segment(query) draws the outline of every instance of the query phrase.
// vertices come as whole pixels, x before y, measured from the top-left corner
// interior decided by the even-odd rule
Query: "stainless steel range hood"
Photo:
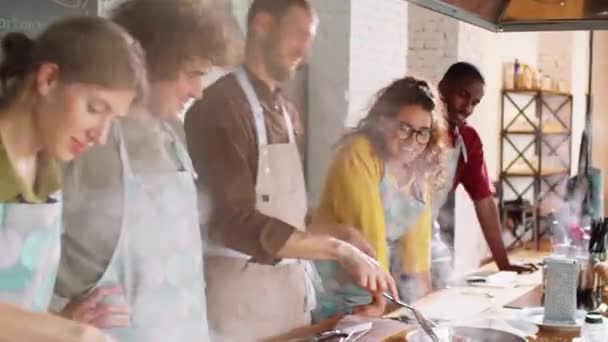
[[[431,10],[495,32],[534,31],[595,30],[608,30],[608,0],[406,0],[412,3]]]

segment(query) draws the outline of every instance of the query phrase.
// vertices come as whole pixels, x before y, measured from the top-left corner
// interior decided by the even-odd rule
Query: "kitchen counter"
[[[464,285],[456,285],[449,288],[433,292],[413,304],[431,318],[451,319],[477,316],[482,313],[492,309],[507,313],[511,312],[515,309],[506,309],[501,307],[530,307],[539,306],[541,293],[540,286],[542,279],[542,272],[538,271],[532,274],[518,275],[514,286],[504,288],[484,287],[472,287]],[[336,317],[308,327],[303,327],[271,341],[287,341],[291,339],[313,335],[333,328],[341,317]],[[578,337],[577,333],[541,331],[538,335],[537,342],[554,342],[571,341],[573,337]],[[546,254],[533,251],[521,250],[510,253],[510,259],[515,262],[539,262]],[[384,341],[389,342],[405,341],[405,335],[411,327],[404,326],[404,331]],[[478,271],[488,271],[497,270],[493,263],[480,268]],[[399,316],[401,310],[397,310],[386,316]]]

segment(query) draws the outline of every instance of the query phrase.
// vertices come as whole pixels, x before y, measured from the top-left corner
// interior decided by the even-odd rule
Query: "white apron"
[[[184,168],[180,171],[135,174],[131,167],[120,125],[115,125],[123,171],[124,205],[120,236],[113,256],[108,267],[95,287],[120,285],[124,291],[124,296],[108,298],[109,303],[126,304],[131,308],[131,326],[127,328],[106,329],[106,333],[121,342],[209,341],[205,305],[201,239],[197,207],[196,189],[192,165],[185,148],[170,127],[165,126],[174,136],[174,152]]]
[[[443,189],[433,194],[432,199],[432,249],[431,248],[432,260],[431,273],[432,277],[433,289],[445,288],[452,273],[452,255],[448,246],[441,240],[440,226],[437,219],[440,210],[446,202],[449,194],[452,190],[455,176],[460,156],[461,156],[466,164],[468,153],[458,127],[454,127],[455,141],[455,147],[449,151],[448,175],[446,183]]]
[[[0,203],[0,302],[10,303],[25,309],[40,312],[46,312],[52,296],[60,257],[61,215],[62,206],[60,200],[52,203],[35,204],[29,203]]]
[[[274,266],[249,263],[250,256],[228,248],[210,243],[205,249],[206,276],[209,320],[213,341],[229,342],[236,341],[259,341],[283,334],[293,329],[310,324],[310,312],[315,306],[314,288],[309,276],[312,265],[308,262],[291,259],[286,259]],[[259,151],[256,185],[256,209],[266,215],[274,217],[301,229],[305,229],[305,217],[307,210],[306,192],[301,162],[294,135],[292,121],[283,107],[283,113],[289,137],[289,143],[279,144],[268,144],[263,109],[244,69],[240,67],[234,74],[249,102],[254,119]]]

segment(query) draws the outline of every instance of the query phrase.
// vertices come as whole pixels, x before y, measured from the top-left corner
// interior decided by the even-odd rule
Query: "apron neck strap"
[[[161,128],[167,132],[171,136],[173,141],[172,146],[173,151],[177,159],[181,165],[183,169],[189,171],[193,173],[195,179],[198,177],[194,169],[191,158],[189,156],[187,149],[173,128],[166,122],[161,122]]]
[[[130,162],[126,147],[125,139],[121,125],[119,121],[114,121],[112,127],[112,131],[115,138],[118,143],[119,155],[121,162],[124,177],[129,178],[133,176],[133,171]]]
[[[171,136],[173,141],[172,145],[173,153],[183,169],[193,172],[196,179],[196,175],[194,172],[193,166],[186,149],[177,135],[167,122],[161,122],[161,129],[167,132]],[[119,154],[125,177],[131,177],[134,173],[130,161],[126,146],[123,130],[121,124],[116,120],[112,126],[113,135],[118,143]]]
[[[0,203],[0,225],[3,225],[5,220],[6,208],[8,204],[6,203]]]
[[[465,143],[458,126],[454,126],[455,142],[455,146],[457,155],[456,160],[458,160],[460,154],[461,156],[462,154],[465,164],[466,164],[468,160],[468,155]]]
[[[257,139],[260,146],[268,145],[268,139],[267,135],[263,108],[244,67],[245,66],[241,66],[235,70],[235,76],[240,86],[243,91],[251,109],[254,120]],[[295,138],[292,119],[290,118],[284,105],[280,105],[288,134],[289,143],[295,143]]]

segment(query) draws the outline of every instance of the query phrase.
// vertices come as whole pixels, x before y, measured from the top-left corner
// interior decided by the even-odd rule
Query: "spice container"
[[[602,315],[597,313],[588,313],[585,318],[585,322],[582,328],[581,335],[583,342],[605,342],[605,337],[607,332]]]

